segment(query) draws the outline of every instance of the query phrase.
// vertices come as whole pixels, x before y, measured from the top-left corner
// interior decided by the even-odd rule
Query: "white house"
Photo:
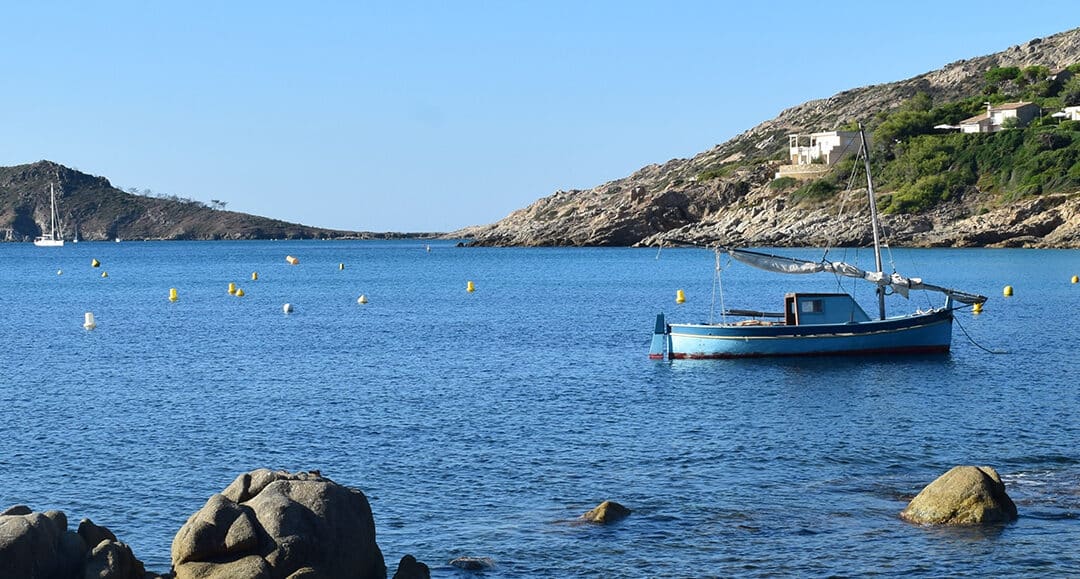
[[[848,154],[855,153],[858,149],[857,132],[838,131],[829,131],[805,135],[795,134],[789,135],[789,148],[791,164],[796,165],[822,164],[831,166]]]
[[[789,135],[789,157],[791,165],[781,165],[775,177],[792,177],[798,179],[812,179],[817,178],[828,172],[829,168],[845,156],[857,152],[859,148],[858,132],[834,131]]]
[[[1051,116],[1068,118],[1070,120],[1080,120],[1080,106],[1070,106],[1064,108],[1061,113],[1056,113]]]
[[[1006,121],[1011,118],[1016,118],[1017,127],[1025,126],[1037,117],[1040,109],[1037,105],[1029,102],[1016,102],[996,105],[987,104],[987,112],[961,121],[959,125],[960,131],[964,133],[975,133],[996,132],[1002,130]]]

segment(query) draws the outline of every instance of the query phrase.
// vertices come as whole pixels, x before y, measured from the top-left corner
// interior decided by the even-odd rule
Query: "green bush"
[[[798,180],[791,177],[780,177],[770,182],[768,186],[771,191],[783,191],[791,188],[798,184]]]
[[[839,189],[836,184],[826,179],[817,179],[806,184],[799,188],[791,194],[791,199],[796,203],[805,201],[818,202],[826,200],[834,196]]]

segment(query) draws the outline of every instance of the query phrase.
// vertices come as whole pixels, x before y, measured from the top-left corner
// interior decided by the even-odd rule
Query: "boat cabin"
[[[853,323],[870,321],[869,317],[854,299],[849,294],[797,293],[787,293],[785,297],[785,312],[784,317],[786,325],[812,325]]]

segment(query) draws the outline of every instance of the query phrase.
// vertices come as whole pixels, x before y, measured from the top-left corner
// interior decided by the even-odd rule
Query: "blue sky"
[[[1045,1],[1028,8],[1014,2],[741,2],[679,1],[303,2],[5,2],[0,46],[5,56],[0,79],[0,166],[47,159],[110,179],[116,185],[208,201],[220,198],[231,209],[315,226],[369,231],[445,231],[494,221],[560,189],[589,188],[654,163],[695,155],[797,104],[859,86],[898,80],[1079,26],[1072,2]]]

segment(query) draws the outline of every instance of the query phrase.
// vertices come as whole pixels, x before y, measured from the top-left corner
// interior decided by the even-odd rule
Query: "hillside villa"
[[[829,168],[848,155],[857,151],[859,147],[858,132],[844,131],[830,131],[808,134],[789,134],[789,154],[790,164],[780,166],[775,178],[788,177],[802,180],[818,178],[828,172]]]
[[[958,127],[961,133],[981,133],[996,132],[1002,130],[1009,119],[1016,119],[1015,127],[1024,127],[1039,115],[1040,108],[1032,102],[1016,102],[994,105],[987,103],[987,112],[961,121]]]

